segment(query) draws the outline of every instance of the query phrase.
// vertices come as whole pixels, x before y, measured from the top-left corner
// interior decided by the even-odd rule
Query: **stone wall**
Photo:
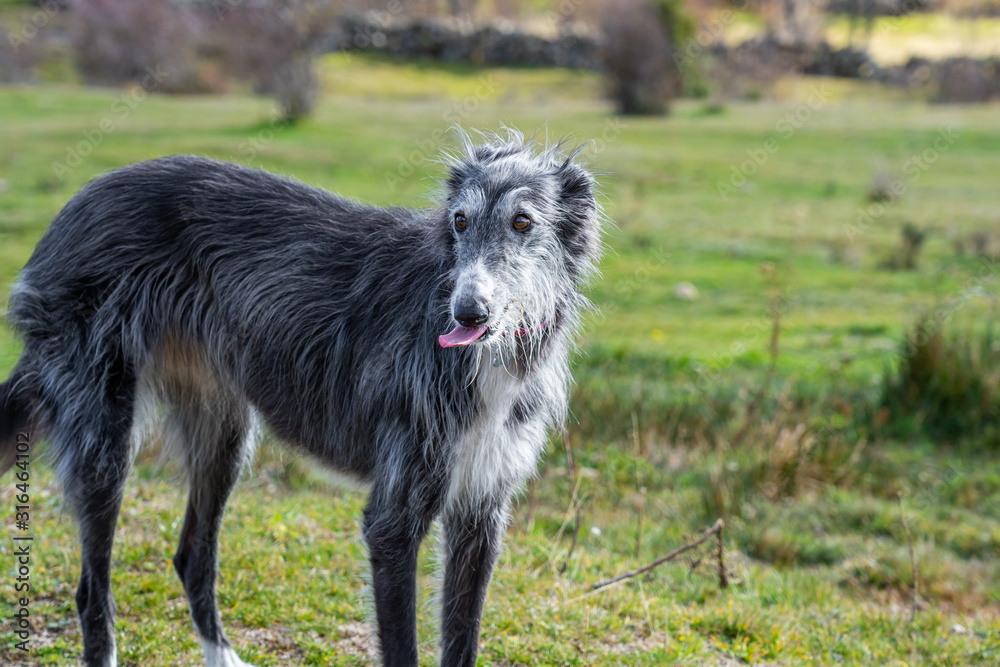
[[[434,18],[401,21],[381,12],[342,15],[327,46],[329,50],[345,50],[382,53],[405,59],[423,59],[490,66],[553,67],[600,70],[600,41],[594,33],[580,28],[566,28],[557,37],[547,38],[508,26],[491,24],[475,26]],[[824,43],[811,47],[782,45],[772,37],[753,38],[735,47],[717,45],[710,50],[713,59],[734,75],[751,79],[772,79],[778,75],[798,73],[823,76],[872,80],[890,85],[930,87],[934,96],[943,101],[983,101],[1000,98],[1000,63],[992,59],[979,61],[963,58],[935,62],[914,58],[903,66],[881,67],[863,50],[849,48],[835,49]]]
[[[597,38],[584,31],[568,29],[551,39],[512,28],[495,25],[470,26],[433,18],[420,19],[405,23],[388,20],[378,13],[344,15],[338,19],[338,33],[330,45],[332,50],[349,50],[377,52],[408,59],[418,58],[451,62],[464,62],[492,66],[561,67],[596,70],[600,67]]]

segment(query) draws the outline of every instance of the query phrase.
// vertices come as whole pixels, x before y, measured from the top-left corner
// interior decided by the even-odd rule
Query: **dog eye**
[[[527,215],[523,214],[518,214],[515,218],[513,222],[513,226],[515,230],[521,231],[525,230],[531,223],[531,219]]]
[[[467,228],[467,221],[465,215],[461,213],[456,213],[454,218],[454,222],[456,229],[463,230]]]

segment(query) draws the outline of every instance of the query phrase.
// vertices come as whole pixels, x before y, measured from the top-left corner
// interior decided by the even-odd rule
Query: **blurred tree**
[[[694,37],[696,26],[694,20],[687,10],[685,0],[652,0],[652,4],[658,13],[662,29],[667,33],[671,41],[675,45],[683,44]]]
[[[662,114],[668,112],[670,101],[679,93],[682,78],[680,50],[675,48],[693,37],[694,23],[684,10],[682,0],[615,0],[606,7],[601,23],[603,41],[602,59],[610,94],[621,114]]]
[[[142,2],[127,0],[71,0],[68,5],[73,16],[71,38],[77,67],[86,82],[104,85],[118,85],[131,82],[141,83],[153,80],[150,76],[156,71],[155,81],[157,89],[169,91],[188,91],[197,87],[195,66],[198,23],[194,14],[184,6],[165,0],[146,0]]]
[[[864,32],[864,44],[866,48],[870,40],[873,27],[876,10],[876,0],[847,0],[845,7],[849,16],[849,21],[848,44],[854,46],[854,37],[857,27],[858,21],[863,18],[865,23]]]
[[[20,26],[13,25],[9,28],[4,24],[0,22],[0,35],[6,35],[6,39],[0,39],[0,82],[5,83],[15,82],[19,83],[33,80],[36,66],[44,58],[49,47],[49,40],[37,39],[39,33],[32,33],[30,28],[25,30],[24,23]],[[31,23],[27,25],[34,27]]]
[[[272,95],[280,105],[279,113],[283,121],[294,122],[310,114],[316,99],[318,86],[314,62],[333,33],[338,7],[328,0],[254,0],[250,2],[233,2],[222,6],[213,22],[213,39],[226,68],[236,77],[252,81],[258,94]]]

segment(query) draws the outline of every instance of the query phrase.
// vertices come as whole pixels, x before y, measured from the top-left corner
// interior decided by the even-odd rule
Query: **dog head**
[[[561,153],[558,146],[537,152],[521,135],[509,129],[505,136],[488,135],[486,144],[475,146],[465,134],[465,154],[451,161],[446,193],[443,225],[447,225],[455,254],[454,287],[449,304],[454,328],[438,340],[443,347],[479,344],[513,343],[514,336],[535,334],[549,324],[554,324],[580,301],[579,288],[593,271],[600,252],[600,210],[595,197],[595,181],[589,172],[572,161],[579,151],[568,156]]]

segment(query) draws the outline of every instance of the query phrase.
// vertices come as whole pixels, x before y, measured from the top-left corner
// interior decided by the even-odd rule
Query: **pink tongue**
[[[473,342],[482,336],[487,330],[487,326],[469,327],[459,326],[445,335],[440,335],[438,340],[440,345],[445,348],[450,347],[467,345]]]

